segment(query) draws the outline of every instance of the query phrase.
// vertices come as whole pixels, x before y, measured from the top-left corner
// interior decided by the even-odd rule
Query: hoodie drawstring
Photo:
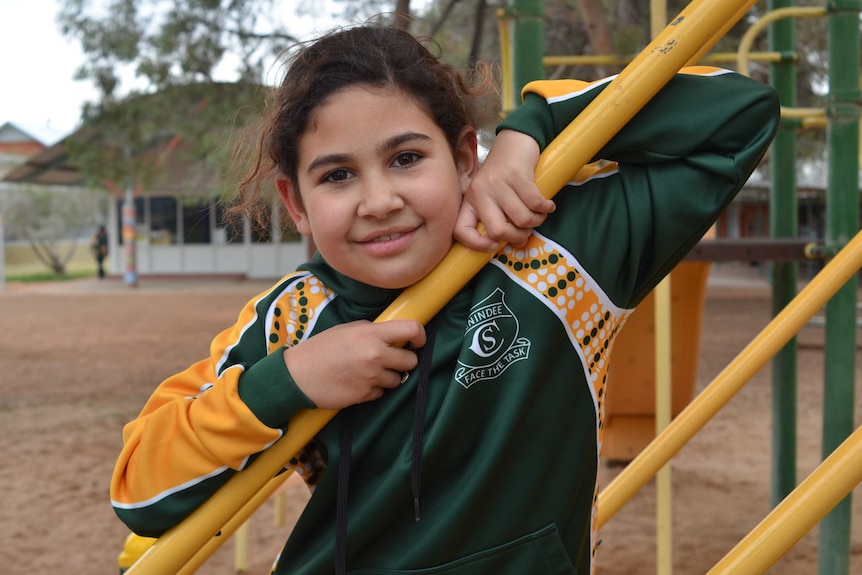
[[[353,429],[353,424],[355,417],[355,410],[351,407],[343,410],[343,424],[341,432],[340,443],[341,448],[339,460],[339,471],[337,491],[336,514],[336,538],[335,569],[336,575],[346,575],[346,569],[347,510],[349,475]]]
[[[424,440],[424,421],[428,398],[431,367],[431,359],[436,329],[430,325],[426,327],[426,344],[417,352],[418,358],[417,370],[419,379],[417,383],[411,468],[411,486],[416,522],[420,520],[419,500],[421,491],[421,463]],[[335,575],[346,575],[348,494],[351,452],[355,414],[355,406],[342,410],[342,426],[340,438],[340,450],[336,508]]]
[[[414,421],[413,448],[412,455],[411,484],[414,506],[415,521],[421,521],[419,499],[421,491],[421,466],[425,426],[425,414],[427,405],[432,353],[436,328],[433,324],[426,327],[426,344],[419,351],[418,375],[419,379],[416,390],[416,401]]]

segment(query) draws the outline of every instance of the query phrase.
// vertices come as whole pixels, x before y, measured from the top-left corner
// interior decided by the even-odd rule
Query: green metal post
[[[796,486],[797,338],[793,337],[772,360],[772,466],[771,497],[773,507],[782,501]],[[792,121],[782,121],[772,146],[770,206],[769,212],[771,236],[775,238],[796,238],[798,234],[798,220],[796,188],[796,124]],[[797,263],[792,262],[772,262],[772,314],[776,315],[796,296]],[[793,62],[781,62],[770,65],[770,82],[779,94],[781,104],[786,107],[796,107],[796,71]],[[769,51],[791,51],[795,49],[795,19],[783,19],[775,22],[769,27]],[[769,0],[769,10],[793,7],[793,0]]]
[[[828,0],[828,13],[830,91],[827,105],[828,127],[828,173],[826,229],[827,243],[839,247],[845,245],[859,229],[859,73],[860,61],[859,48],[860,36],[859,25],[860,0]],[[826,305],[823,440],[822,450],[824,458],[854,431],[856,332],[856,305],[858,285],[858,273],[846,283]],[[849,573],[851,518],[851,495],[847,495],[820,524],[818,565],[820,575],[844,575]]]
[[[544,78],[544,71],[542,61],[544,54],[544,27],[543,23],[544,7],[542,0],[514,0],[513,4],[514,20],[514,27],[512,35],[512,49],[514,102],[520,102],[520,92],[524,85],[531,81]]]

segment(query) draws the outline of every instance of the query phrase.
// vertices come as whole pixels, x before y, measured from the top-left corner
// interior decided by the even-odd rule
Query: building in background
[[[233,226],[226,224],[223,207],[219,201],[221,187],[218,175],[204,164],[188,161],[189,155],[182,153],[182,143],[179,149],[167,155],[162,175],[156,182],[135,191],[135,265],[138,276],[193,275],[219,275],[266,279],[280,277],[292,271],[309,257],[307,243],[297,234],[291,233],[278,223],[281,219],[281,203],[275,194],[272,204],[271,229],[263,232],[254,229],[247,220]],[[15,166],[0,176],[0,184],[57,187],[80,187],[85,184],[80,173],[71,162],[64,139],[26,158],[19,158]],[[122,209],[125,191],[106,184],[103,192],[110,197],[105,223],[109,237],[109,275],[122,276],[125,269],[122,226]]]
[[[28,158],[46,149],[61,140],[64,134],[50,128],[28,126],[8,121],[0,125],[0,178],[12,169]]]

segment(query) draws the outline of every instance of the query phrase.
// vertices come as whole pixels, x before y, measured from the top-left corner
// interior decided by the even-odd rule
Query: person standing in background
[[[105,275],[104,266],[104,262],[108,254],[108,239],[105,227],[104,225],[100,225],[92,238],[90,247],[98,266],[98,275],[99,279],[104,279]]]

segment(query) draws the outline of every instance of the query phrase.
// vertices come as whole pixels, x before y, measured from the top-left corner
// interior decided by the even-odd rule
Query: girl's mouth
[[[399,231],[371,238],[360,243],[369,254],[377,256],[385,256],[397,254],[408,247],[414,234],[414,231]]]
[[[372,243],[385,242],[393,240],[403,236],[405,233],[397,233],[379,237],[371,240]]]

